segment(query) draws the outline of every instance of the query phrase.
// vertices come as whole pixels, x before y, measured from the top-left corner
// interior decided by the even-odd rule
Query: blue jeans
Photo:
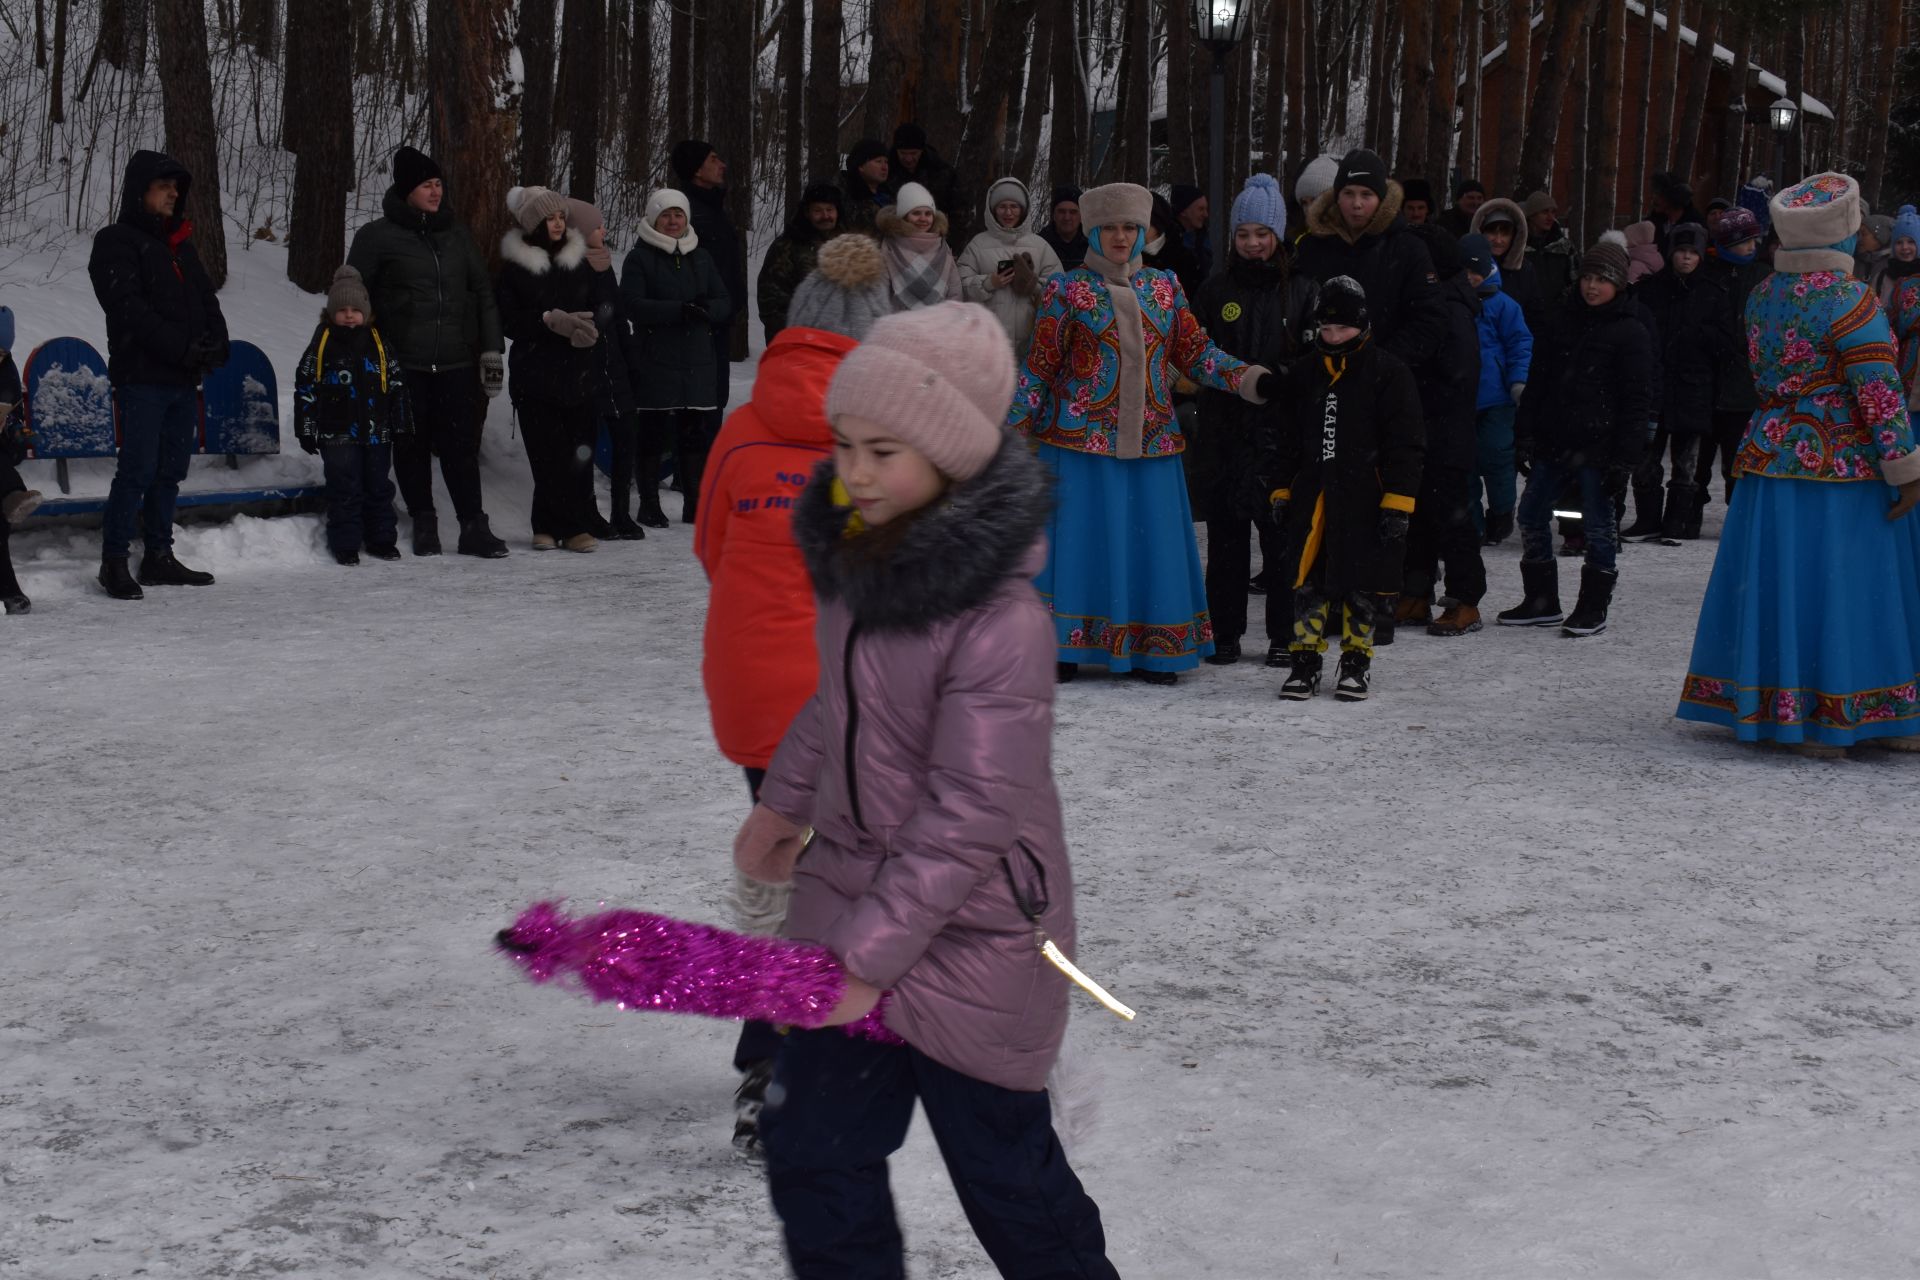
[[[121,438],[117,467],[103,516],[103,559],[125,559],[144,519],[144,541],[148,553],[169,551],[173,545],[172,524],[179,486],[185,477],[197,441],[198,393],[197,388],[144,384],[119,386],[115,391]]]
[[[1515,406],[1505,405],[1480,410],[1477,416],[1477,435],[1476,480],[1471,507],[1475,529],[1484,532],[1484,517],[1481,502],[1481,488],[1485,489],[1486,511],[1504,515],[1515,510],[1517,486],[1515,455]]]
[[[1554,560],[1551,524],[1556,503],[1565,487],[1577,490],[1585,528],[1586,543],[1585,564],[1596,569],[1612,573],[1616,568],[1617,526],[1614,502],[1604,469],[1590,466],[1573,467],[1561,461],[1535,461],[1516,517],[1522,540],[1522,561],[1549,562]]]
[[[910,1047],[848,1037],[838,1027],[790,1033],[781,1045],[760,1123],[773,1204],[782,1224],[790,1265],[798,1280],[904,1280],[903,1245],[888,1184],[887,1160],[905,1138],[918,1099],[970,1224],[1002,1276],[1015,1280],[1119,1280],[1107,1256],[1099,1209],[1080,1186],[1053,1131],[1048,1093],[1008,1090],[943,1066]]]

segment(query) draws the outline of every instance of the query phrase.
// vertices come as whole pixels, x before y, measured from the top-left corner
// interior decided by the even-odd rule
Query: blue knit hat
[[[1250,176],[1244,188],[1234,199],[1231,210],[1230,230],[1246,223],[1253,223],[1268,227],[1277,238],[1285,240],[1287,224],[1285,201],[1277,179],[1269,174],[1257,173]]]
[[[1907,204],[1901,206],[1894,221],[1891,244],[1903,238],[1912,239],[1920,247],[1920,213],[1914,205]]]

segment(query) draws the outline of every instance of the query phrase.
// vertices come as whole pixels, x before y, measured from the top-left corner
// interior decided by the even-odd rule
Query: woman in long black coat
[[[1680,541],[1695,506],[1694,491],[1700,449],[1710,448],[1718,381],[1726,358],[1735,348],[1736,328],[1726,322],[1732,302],[1724,280],[1705,268],[1706,231],[1703,227],[1682,224],[1669,234],[1670,256],[1664,269],[1635,288],[1638,298],[1653,314],[1659,335],[1662,376],[1660,384],[1659,425],[1649,450],[1632,477],[1637,520],[1620,537]],[[1664,458],[1670,454],[1674,472],[1663,496]]]
[[[544,188],[529,187],[514,212],[523,229],[504,236],[496,294],[503,332],[510,342],[508,390],[518,418],[534,480],[532,523],[534,549],[594,550],[598,542],[587,530],[587,514],[579,497],[586,487],[578,472],[589,466],[605,384],[605,359],[596,349],[600,332],[595,312],[603,300],[580,232],[568,230],[566,198]]]

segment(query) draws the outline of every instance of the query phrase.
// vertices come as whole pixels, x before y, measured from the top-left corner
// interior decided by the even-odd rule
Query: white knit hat
[[[645,207],[645,221],[650,226],[654,224],[660,214],[668,209],[676,208],[685,213],[689,212],[689,203],[684,194],[677,190],[669,188],[655,190],[649,197]]]
[[[917,182],[908,182],[900,187],[894,199],[894,210],[902,216],[916,209],[924,207],[939,212],[933,196],[928,188]]]

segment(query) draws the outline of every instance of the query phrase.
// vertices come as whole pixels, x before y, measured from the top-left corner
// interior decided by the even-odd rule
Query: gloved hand
[[[570,313],[574,323],[574,327],[569,339],[572,346],[578,349],[590,348],[598,342],[599,331],[593,320],[593,313],[586,311],[577,311]]]
[[[190,344],[187,353],[188,363],[194,368],[204,373],[225,364],[224,344],[221,340],[211,334],[203,334]]]
[[[497,398],[505,388],[505,366],[503,356],[497,352],[482,352],[479,358],[479,374],[484,393],[489,398]]]
[[[682,317],[685,322],[691,324],[711,324],[710,314],[704,307],[697,303],[690,301],[682,303]]]
[[[1516,382],[1510,386],[1510,395],[1512,402],[1516,405],[1521,403],[1527,384],[1524,382]]]
[[[1253,403],[1263,405],[1268,403],[1272,395],[1277,390],[1278,379],[1271,371],[1261,366],[1255,365],[1249,371],[1242,383],[1243,397]]]
[[[1378,525],[1378,536],[1383,543],[1403,539],[1407,536],[1411,518],[1407,512],[1390,509],[1382,509]]]
[[[570,339],[576,324],[574,313],[558,309],[551,309],[542,314],[542,322],[556,335]]]
[[[735,867],[743,874],[761,883],[784,884],[791,881],[794,866],[804,847],[805,829],[789,821],[763,804],[757,804],[737,834],[734,843]]]
[[[1530,475],[1534,454],[1533,444],[1531,438],[1520,438],[1515,441],[1514,451],[1516,471],[1523,476]]]
[[[1276,527],[1284,527],[1290,498],[1276,494],[1269,498],[1269,508],[1271,519]]]

